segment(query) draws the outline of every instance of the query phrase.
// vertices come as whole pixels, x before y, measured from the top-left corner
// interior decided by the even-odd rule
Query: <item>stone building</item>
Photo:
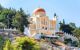
[[[57,26],[58,22],[57,24],[57,18],[56,14],[54,14],[53,19],[48,19],[50,18],[46,15],[46,11],[42,8],[38,8],[34,10],[31,17],[30,16],[29,22],[30,20],[29,30],[31,35],[40,34],[51,35],[55,35],[55,32],[60,30],[59,29],[58,27],[57,29]]]

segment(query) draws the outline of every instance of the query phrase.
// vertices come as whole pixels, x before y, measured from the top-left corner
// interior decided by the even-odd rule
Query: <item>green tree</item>
[[[76,28],[73,32],[74,36],[76,36],[78,38],[79,42],[78,47],[80,47],[80,28]]]
[[[0,29],[3,29],[5,27],[6,29],[6,25],[1,22],[0,23]]]
[[[76,27],[75,23],[71,23],[73,22],[69,23],[69,24],[74,30]]]
[[[61,30],[67,33],[72,34],[73,34],[72,31],[76,28],[75,23],[72,23],[72,22],[68,24],[65,24],[65,20],[63,18],[63,22],[60,21],[60,30]]]
[[[66,44],[70,43],[71,45],[72,41],[69,37],[69,39],[64,39],[64,43]]]
[[[29,22],[28,21],[29,14],[25,14],[24,10],[23,10],[21,7],[19,11],[18,9],[18,11],[12,8],[7,9],[9,8],[3,8],[0,4],[0,22],[4,24],[4,26],[5,24],[7,28],[15,28],[16,27],[20,32],[24,32],[24,26],[28,27]]]
[[[77,41],[73,41],[71,45],[75,47],[78,47],[78,42]]]
[[[0,3],[0,10],[4,9]]]
[[[17,13],[16,11],[16,14],[13,20],[13,26],[15,27],[22,32],[24,32],[24,26],[26,26],[27,27],[29,23],[28,20],[28,15],[29,17],[28,13],[27,16],[22,9],[21,7],[20,9]]]
[[[3,9],[0,15],[0,22],[2,22],[8,27],[6,28],[11,28],[12,26],[12,20],[15,14],[15,11],[11,10],[13,9],[8,9],[6,8],[4,9]]]

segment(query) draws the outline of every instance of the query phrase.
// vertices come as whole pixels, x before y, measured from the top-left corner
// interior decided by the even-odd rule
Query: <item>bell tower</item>
[[[60,28],[58,17],[56,14],[57,13],[54,13],[54,17],[53,20],[55,20],[55,24],[54,33],[55,35],[55,32],[59,32],[59,26]]]

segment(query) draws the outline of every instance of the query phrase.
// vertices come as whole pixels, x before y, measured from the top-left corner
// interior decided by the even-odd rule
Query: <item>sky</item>
[[[18,8],[21,8],[27,13],[28,10],[28,13],[32,14],[35,9],[39,7],[44,8],[47,14],[47,17],[48,15],[50,19],[52,19],[54,15],[54,13],[56,13],[60,22],[61,21],[64,19],[66,23],[70,23],[71,22],[75,23],[78,28],[80,25],[80,0],[0,0],[0,4],[4,7],[6,8],[10,8],[10,7],[15,9],[18,10],[20,9]]]

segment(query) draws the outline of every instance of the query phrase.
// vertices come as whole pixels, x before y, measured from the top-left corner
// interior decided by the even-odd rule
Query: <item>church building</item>
[[[29,20],[30,22],[29,26],[29,30],[31,35],[39,34],[50,35],[55,35],[55,32],[58,31],[59,31],[59,29],[57,25],[58,24],[60,23],[57,23],[57,17],[55,13],[52,19],[48,19],[50,18],[46,15],[46,11],[42,8],[38,8],[34,10],[32,14],[32,15]]]

